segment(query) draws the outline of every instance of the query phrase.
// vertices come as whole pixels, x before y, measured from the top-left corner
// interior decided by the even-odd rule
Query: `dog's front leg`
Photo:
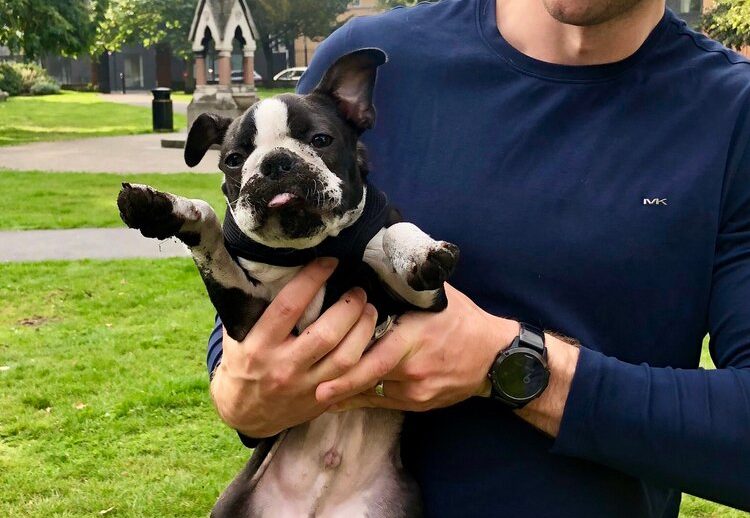
[[[381,279],[397,294],[407,302],[421,309],[432,311],[440,311],[446,307],[447,303],[443,284],[450,276],[454,270],[459,256],[459,248],[454,244],[433,239],[415,225],[407,222],[399,222],[381,230],[368,244],[363,259],[368,264],[376,271]]]
[[[211,300],[221,318],[228,335],[236,340],[242,340],[259,318],[268,303],[269,297],[262,285],[255,285],[231,256],[224,245],[222,229],[217,215],[208,203],[202,200],[192,200],[156,190],[146,185],[124,183],[117,200],[121,218],[131,228],[139,229],[144,236],[160,239],[176,237],[188,246],[202,277]]]

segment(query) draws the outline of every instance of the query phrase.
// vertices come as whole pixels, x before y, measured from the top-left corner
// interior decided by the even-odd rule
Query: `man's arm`
[[[745,110],[735,133],[736,153],[730,157],[724,181],[708,313],[711,355],[718,369],[713,371],[654,368],[644,365],[631,365],[586,349],[582,350],[553,452],[585,458],[623,470],[667,487],[673,487],[700,496],[750,510],[750,149],[750,114]]]

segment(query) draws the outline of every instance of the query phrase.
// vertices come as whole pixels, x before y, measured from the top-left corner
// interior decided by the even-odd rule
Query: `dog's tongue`
[[[270,208],[274,208],[283,206],[287,204],[298,197],[293,194],[289,193],[282,193],[275,196],[269,201],[268,206]]]

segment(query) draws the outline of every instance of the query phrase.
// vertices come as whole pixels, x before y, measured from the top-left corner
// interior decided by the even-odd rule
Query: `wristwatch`
[[[498,354],[488,374],[491,384],[491,397],[504,403],[514,409],[522,408],[530,402],[539,397],[547,387],[549,380],[549,373],[547,361],[547,353],[543,331],[530,325],[521,322],[519,335],[514,339],[511,345]]]

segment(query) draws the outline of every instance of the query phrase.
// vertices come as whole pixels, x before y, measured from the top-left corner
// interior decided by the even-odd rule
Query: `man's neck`
[[[644,0],[618,16],[598,24],[583,26],[570,25],[557,20],[547,10],[542,0],[495,0],[497,4],[497,24],[502,35],[513,47],[528,56],[545,62],[566,65],[591,65],[617,62],[626,58],[636,52],[662,17],[665,9],[664,0]]]

